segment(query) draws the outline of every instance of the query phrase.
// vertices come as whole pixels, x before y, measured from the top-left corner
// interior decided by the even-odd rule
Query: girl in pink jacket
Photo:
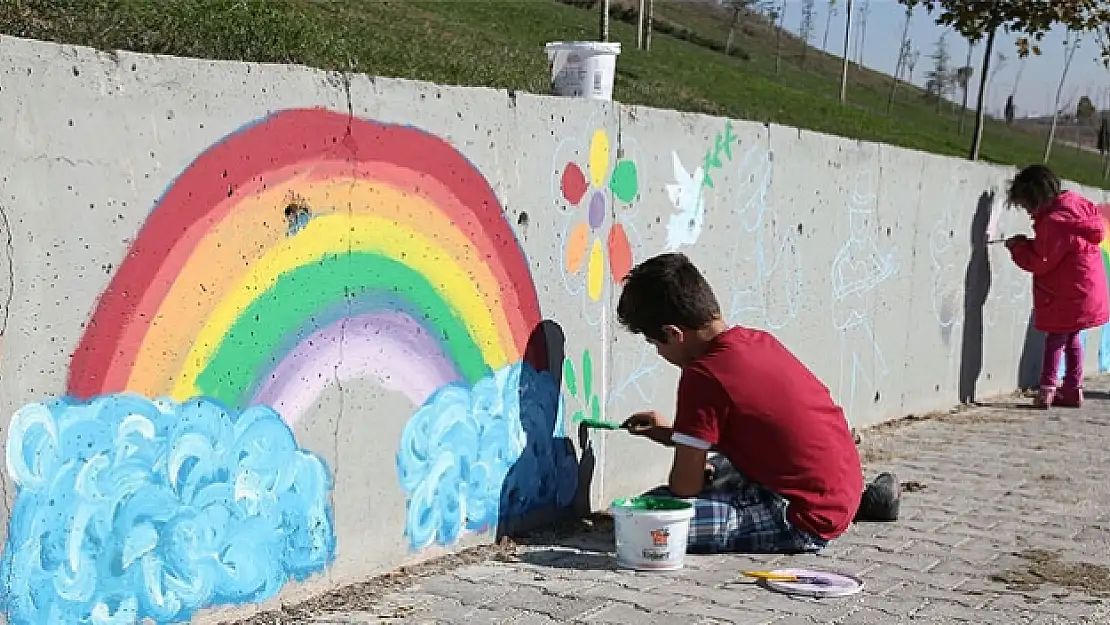
[[[1039,393],[1035,405],[1044,409],[1054,405],[1076,407],[1082,404],[1083,357],[1079,331],[1104,325],[1110,320],[1110,295],[1099,245],[1104,237],[1103,219],[1097,207],[1083,196],[1071,191],[1061,191],[1061,180],[1045,165],[1032,165],[1020,171],[1013,181],[1008,193],[1009,202],[1026,210],[1032,219],[1034,239],[1019,234],[1007,240],[1006,245],[1016,265],[1033,275],[1034,328],[1046,334]],[[1057,374],[1062,354],[1066,360],[1063,384],[1057,390]]]

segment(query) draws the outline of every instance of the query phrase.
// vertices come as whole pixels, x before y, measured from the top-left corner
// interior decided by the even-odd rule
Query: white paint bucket
[[[681,569],[684,564],[690,520],[694,517],[693,504],[680,499],[661,497],[635,497],[614,500],[611,507],[615,528],[617,563],[622,568],[644,571],[669,571]]]
[[[546,44],[545,49],[548,57],[552,83],[552,93],[559,96],[584,98],[609,101],[612,97],[616,60],[621,50],[621,43],[585,42],[554,42]]]

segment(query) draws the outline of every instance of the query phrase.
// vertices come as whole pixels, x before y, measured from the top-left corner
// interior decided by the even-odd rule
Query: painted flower
[[[598,129],[591,139],[586,172],[575,162],[568,162],[562,173],[560,184],[562,195],[570,205],[586,209],[585,219],[573,225],[566,242],[565,269],[569,274],[578,275],[585,271],[588,296],[595,301],[600,300],[604,289],[606,266],[613,280],[618,283],[627,275],[632,265],[631,247],[624,228],[612,215],[611,203],[614,198],[628,204],[636,198],[638,191],[637,167],[633,161],[618,158],[610,171],[610,141],[605,131]]]

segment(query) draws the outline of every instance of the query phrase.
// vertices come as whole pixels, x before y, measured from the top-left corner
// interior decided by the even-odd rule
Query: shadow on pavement
[[[555,547],[555,548],[521,552],[516,555],[519,560],[534,565],[553,568],[579,570],[618,570],[615,556],[609,553],[584,552],[573,549]]]

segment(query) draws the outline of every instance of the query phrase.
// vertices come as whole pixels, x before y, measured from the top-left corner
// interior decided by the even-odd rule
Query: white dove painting
[[[673,252],[684,246],[689,246],[696,243],[700,235],[705,217],[704,198],[702,191],[704,172],[700,165],[692,173],[688,172],[676,153],[672,152],[673,168],[675,183],[666,185],[666,191],[677,212],[670,216],[667,227],[667,252]]]

